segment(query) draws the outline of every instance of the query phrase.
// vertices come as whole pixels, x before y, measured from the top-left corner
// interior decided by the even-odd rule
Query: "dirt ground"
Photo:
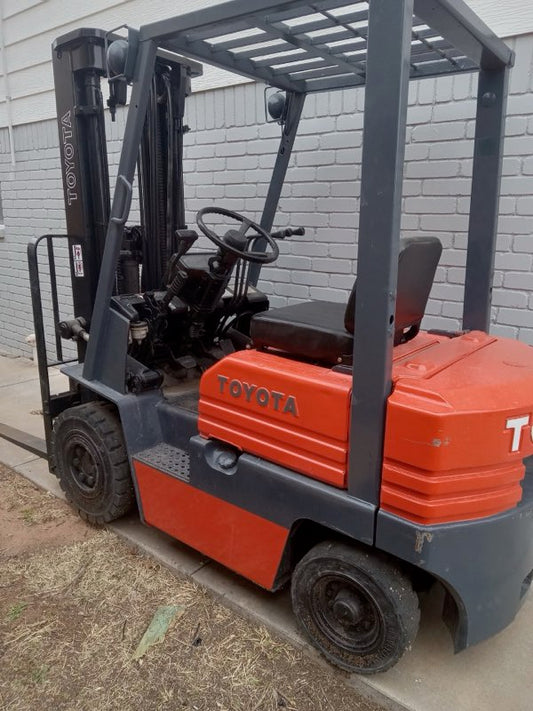
[[[243,619],[189,579],[176,576],[149,559],[129,549],[113,533],[89,527],[70,511],[66,504],[45,493],[0,464],[0,711],[150,710],[231,711],[381,711],[379,707],[345,686],[342,673],[322,668],[286,642],[280,640],[263,627]],[[170,627],[163,641],[150,649],[138,662],[131,659],[158,606],[180,605],[183,613]]]

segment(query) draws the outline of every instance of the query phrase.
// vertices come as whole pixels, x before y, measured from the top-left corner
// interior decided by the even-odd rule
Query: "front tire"
[[[55,419],[52,440],[52,451],[60,484],[68,500],[86,521],[100,525],[121,517],[131,509],[135,501],[135,497],[126,449],[120,421],[113,406],[103,402],[93,402],[67,409]]]
[[[303,557],[294,570],[291,589],[293,609],[298,621],[313,643],[330,662],[347,671],[367,675],[385,671],[393,666],[414,641],[418,628],[420,616],[418,599],[409,579],[400,569],[379,553],[371,553],[347,544],[338,542],[323,542],[314,547]]]

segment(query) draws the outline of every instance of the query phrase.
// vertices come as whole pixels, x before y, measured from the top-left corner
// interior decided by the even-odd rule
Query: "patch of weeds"
[[[35,513],[32,509],[28,508],[26,508],[21,511],[24,523],[28,525],[33,525],[35,522]]]
[[[7,619],[11,622],[16,621],[21,615],[27,607],[27,602],[19,602],[13,604],[9,609],[7,615]]]
[[[49,671],[49,667],[46,665],[42,665],[32,670],[31,675],[31,679],[35,684],[39,684],[43,683],[46,679],[47,675]]]

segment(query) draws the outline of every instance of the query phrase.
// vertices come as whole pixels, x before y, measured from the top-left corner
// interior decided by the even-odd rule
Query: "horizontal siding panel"
[[[92,27],[110,29],[124,23],[125,18],[128,18],[128,23],[136,28],[155,19],[160,19],[168,16],[168,5],[158,1],[148,4],[140,0],[130,1],[105,7],[102,11],[94,12],[91,5],[91,12],[82,11],[69,22],[65,22],[65,17],[61,15],[51,22],[48,28],[40,27],[39,33],[31,33],[28,27],[39,27],[30,12],[23,13],[26,29],[24,34],[15,38],[11,30],[11,25],[7,20],[4,24],[4,35],[7,67],[10,72],[37,65],[50,60],[52,43],[60,36],[80,27]],[[54,5],[54,0],[47,4]]]
[[[15,107],[18,99],[35,94],[54,90],[53,79],[50,63],[44,63],[39,65],[14,72],[10,72],[9,77],[11,98]]]
[[[100,0],[89,5],[81,0],[73,0],[67,13],[64,3],[59,0],[49,0],[35,5],[4,22],[4,30],[6,46],[6,62],[9,73],[9,89],[13,99],[11,105],[12,121],[16,125],[55,117],[55,100],[53,92],[53,73],[50,59],[52,42],[58,37],[81,26],[111,29],[126,21],[137,27],[169,16],[169,5],[167,0],[152,0],[149,4],[143,0],[131,0],[121,3],[114,3],[110,8],[108,0]],[[216,68],[205,67],[205,75],[193,81],[193,92],[241,83],[245,80]],[[210,0],[183,0],[179,7],[184,12],[210,5]],[[0,126],[7,125],[4,85],[0,82]],[[40,34],[28,36],[31,28],[40,27]],[[47,9],[46,22],[42,21],[43,9]],[[95,12],[94,7],[103,8]],[[32,97],[32,92],[40,92]]]
[[[105,0],[70,0],[69,4],[62,0],[1,0],[5,19],[3,24],[6,47],[6,63],[9,73],[9,89],[12,96],[12,118],[15,125],[54,117],[54,105],[52,70],[50,59],[52,43],[57,37],[81,26],[110,29],[126,21],[135,27],[167,17],[174,13],[184,13],[214,4],[212,0],[182,0],[179,5],[174,5],[165,0],[127,0],[120,2]],[[522,0],[468,0],[468,4],[500,37],[533,32],[533,3]],[[199,91],[241,83],[246,80],[218,69],[205,66],[205,76],[193,81],[193,91]],[[0,126],[5,126],[5,94],[3,82],[0,82]]]
[[[5,20],[5,42],[8,46],[31,36],[40,36],[54,30],[61,29],[54,34],[61,34],[64,27],[99,26],[110,29],[126,22],[134,26],[165,18],[172,14],[168,1],[162,0],[127,0],[111,3],[107,0],[92,0],[88,3],[84,0],[73,0],[67,3],[62,0],[50,0],[33,6],[26,11]],[[207,0],[183,0],[180,4],[180,14],[212,4]]]
[[[51,0],[34,6],[23,13],[20,13],[5,21],[5,40],[7,47],[28,38],[45,36],[51,31],[56,34],[62,34],[61,28],[72,26],[77,27],[87,25],[86,18],[92,18],[105,15],[107,10],[117,19],[120,14],[122,18],[117,24],[124,23],[126,17],[130,23],[131,17],[129,7],[132,3],[127,1],[110,5],[106,0],[93,0],[89,3],[78,0],[68,3]]]
[[[55,98],[53,90],[45,93],[32,95],[19,99],[12,103],[11,109],[12,113],[12,118],[15,124],[23,124],[42,120],[43,117],[50,118],[55,118],[56,114],[55,107]],[[5,101],[0,104],[0,126],[7,126],[7,112]]]
[[[467,0],[467,3],[471,8],[488,26],[494,32],[501,37],[509,37],[517,35],[527,34],[533,31],[533,2],[530,0]]]
[[[22,13],[35,6],[41,4],[47,0],[2,0],[1,4],[3,9],[3,18],[6,19],[20,13]]]

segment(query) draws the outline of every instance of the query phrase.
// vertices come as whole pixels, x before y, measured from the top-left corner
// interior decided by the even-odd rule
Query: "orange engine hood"
[[[419,352],[402,355],[401,347],[396,349],[393,373],[394,388],[388,402],[381,501],[383,507],[405,517],[425,523],[445,522],[494,514],[514,506],[521,498],[520,482],[524,474],[523,459],[533,453],[533,349],[520,342],[490,336],[479,331],[451,339],[422,334],[416,339],[420,346]]]
[[[480,332],[473,332],[451,339],[422,334],[416,339],[423,348],[402,358],[401,346],[396,349],[393,373],[393,391],[389,399],[386,442],[386,455],[435,470],[474,466],[515,460],[533,454],[531,430],[522,432],[518,449],[512,447],[515,424],[507,425],[509,420],[527,416],[533,418],[533,349],[521,342],[490,336]]]

